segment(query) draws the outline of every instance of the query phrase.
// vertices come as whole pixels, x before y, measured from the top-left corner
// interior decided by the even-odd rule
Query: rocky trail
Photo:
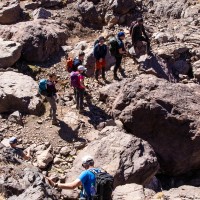
[[[0,199],[16,200],[78,199],[79,190],[61,190],[53,188],[45,182],[44,174],[61,183],[72,181],[82,172],[81,158],[89,153],[95,160],[95,165],[107,170],[114,178],[113,200],[200,200],[199,118],[199,90],[200,72],[199,68],[200,48],[199,30],[200,26],[200,2],[195,0],[172,0],[168,1],[162,0],[146,1],[129,0],[105,1],[94,0],[90,1],[38,0],[7,0],[0,2],[0,152]],[[100,79],[99,83],[93,78],[95,61],[93,54],[94,41],[101,35],[108,39],[122,30],[126,33],[125,43],[129,53],[122,61],[122,66],[125,71],[125,77],[119,75],[120,81],[113,80],[113,67],[116,61],[109,53],[105,56],[107,61],[106,72],[107,83]],[[65,70],[66,62],[65,57],[66,53],[71,57],[77,56],[80,50],[85,52],[85,64],[89,78],[85,78],[86,92],[84,104],[85,110],[83,114],[79,114],[76,108],[73,91],[70,85],[69,73]],[[132,21],[142,16],[145,22],[145,27],[150,38],[152,52],[151,56],[147,56],[143,49],[137,65],[133,58],[134,52],[130,45],[129,27]],[[59,123],[58,127],[53,125],[48,115],[49,105],[38,93],[38,81],[53,72],[57,74],[58,80],[56,85],[58,89],[57,116]],[[17,136],[20,147],[26,151],[31,148],[32,159],[28,162],[15,157],[9,147],[8,138],[13,136]]]

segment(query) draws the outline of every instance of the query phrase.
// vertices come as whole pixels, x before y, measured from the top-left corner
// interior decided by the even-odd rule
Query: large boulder
[[[2,0],[0,3],[0,24],[12,24],[17,22],[20,18],[21,10],[20,5],[18,0]]]
[[[44,181],[44,177],[39,170],[39,169],[30,164],[23,161],[19,158],[16,158],[13,151],[10,147],[6,147],[0,143],[0,163],[1,161],[0,169],[1,173],[0,174],[0,193],[4,195],[8,200],[23,200],[27,199],[38,200],[49,200],[49,199],[53,200],[60,199],[60,195]]]
[[[116,119],[120,119],[127,131],[143,139],[151,144],[155,152],[157,153],[162,170],[169,175],[176,175],[185,173],[191,170],[200,168],[200,160],[199,156],[200,150],[199,131],[200,126],[199,111],[200,107],[199,103],[200,99],[200,93],[199,86],[195,84],[176,84],[170,83],[162,79],[157,78],[151,75],[142,75],[133,80],[129,79],[119,84],[113,84],[109,86],[101,91],[101,99],[109,103],[112,110],[113,115]],[[111,92],[111,87],[114,92]]]
[[[37,0],[35,1],[43,7],[48,8],[62,5],[63,1],[61,0]]]
[[[145,188],[141,185],[139,185],[132,183],[133,184],[128,184],[120,186],[119,186],[114,190],[113,195],[113,200],[138,200],[151,199],[155,194],[155,192],[151,190]]]
[[[18,43],[11,41],[6,41],[0,40],[0,68],[6,68],[10,67],[17,62],[21,55],[22,47],[20,43]]]
[[[171,189],[168,191],[164,191],[163,193],[163,197],[167,199],[173,200],[177,200],[181,199],[190,200],[190,199],[195,200],[199,200],[200,195],[200,191],[199,187],[196,187],[185,185],[178,188],[175,188]]]
[[[22,57],[28,61],[38,62],[42,62],[46,60],[54,53],[59,51],[61,46],[66,44],[65,43],[67,38],[67,32],[65,28],[63,28],[53,20],[43,20],[39,19],[37,20],[25,22],[22,22],[15,25],[9,26],[4,25],[0,26],[0,34],[3,38],[11,40],[16,42],[20,42],[22,45]]]
[[[109,0],[108,2],[110,6],[111,10],[112,8],[114,12],[120,14],[124,14],[128,13],[131,9],[135,8],[136,4],[135,5],[135,0]]]
[[[163,16],[176,18],[180,18],[183,11],[184,10],[188,7],[188,4],[186,4],[187,0],[178,0],[180,1],[174,0],[168,0],[170,1],[162,0],[154,0],[154,4],[155,12],[158,16]]]
[[[114,176],[114,187],[124,184],[128,183],[132,183],[145,184],[149,182],[154,175],[158,170],[159,166],[154,152],[151,147],[147,142],[140,139],[132,135],[125,133],[122,129],[115,127],[110,126],[105,128],[101,131],[98,139],[92,142],[82,151],[78,155],[74,161],[73,166],[74,166],[68,174],[69,179],[73,179],[77,177],[83,169],[82,168],[82,160],[83,156],[90,154],[94,158],[95,162],[95,166],[99,167],[105,170]]]
[[[22,113],[39,115],[40,114],[44,111],[44,108],[40,98],[37,96],[38,92],[38,85],[31,77],[18,73],[9,71],[7,72],[0,72],[0,113],[18,111]]]
[[[194,61],[192,68],[193,66],[193,71],[194,77],[198,79],[199,81],[200,79],[200,60],[195,62]]]

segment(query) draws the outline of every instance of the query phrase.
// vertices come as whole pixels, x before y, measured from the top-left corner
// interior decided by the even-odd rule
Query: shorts
[[[100,61],[99,63],[99,60],[96,60],[96,70],[100,70],[104,67],[106,66],[106,60],[104,58],[101,63]]]

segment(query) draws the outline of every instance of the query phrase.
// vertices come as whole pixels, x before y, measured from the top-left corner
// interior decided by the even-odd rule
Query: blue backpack
[[[71,86],[75,88],[79,88],[80,86],[79,77],[79,73],[77,72],[71,72],[70,74],[71,82]]]
[[[47,95],[47,82],[49,82],[45,79],[41,79],[39,82],[39,93],[42,95]]]

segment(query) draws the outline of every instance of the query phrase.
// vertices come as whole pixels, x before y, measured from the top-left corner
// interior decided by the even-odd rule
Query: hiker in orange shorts
[[[96,60],[95,73],[95,78],[98,82],[99,72],[102,71],[102,77],[104,81],[106,81],[105,74],[105,70],[106,62],[105,58],[107,53],[107,45],[103,44],[105,43],[105,39],[104,37],[100,37],[95,43],[94,50],[94,56]]]

